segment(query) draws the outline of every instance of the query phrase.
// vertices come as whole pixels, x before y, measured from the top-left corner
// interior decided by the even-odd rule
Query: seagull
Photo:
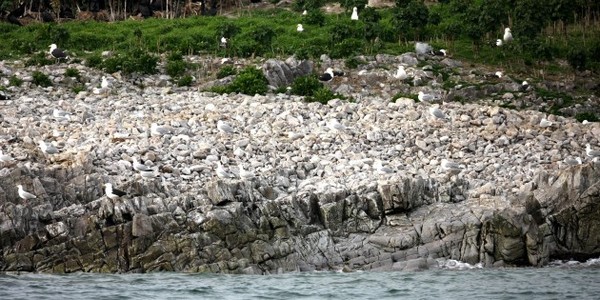
[[[1,149],[0,150],[0,162],[11,162],[15,160],[14,158],[8,155],[5,155]]]
[[[351,20],[358,20],[359,18],[358,19],[357,7],[353,7],[353,11],[351,16]]]
[[[430,115],[437,119],[447,120],[448,119],[446,115],[437,107],[435,106],[433,106],[429,108],[429,111]]]
[[[460,173],[463,169],[459,164],[446,159],[442,159],[441,163],[440,167],[441,165],[442,170],[447,172],[451,174],[456,174]]]
[[[240,178],[245,179],[250,179],[255,177],[254,173],[250,171],[244,169],[242,164],[240,164],[238,165],[239,173]]]
[[[526,80],[522,82],[520,89],[522,91],[526,91],[528,90],[530,85],[529,84]]]
[[[232,174],[226,171],[219,161],[218,163],[217,161],[216,175],[221,178],[234,178],[236,177]]]
[[[154,170],[150,167],[146,165],[139,162],[138,162],[137,158],[133,157],[132,160],[133,160],[133,164],[132,165],[134,170],[139,171],[151,171]]]
[[[439,56],[445,56],[447,55],[447,51],[445,49],[441,49],[439,50],[432,50],[431,53],[432,55]]]
[[[434,96],[430,94],[425,94],[423,91],[419,91],[418,96],[418,100],[422,102],[427,102],[432,101],[434,100]]]
[[[49,53],[55,58],[59,60],[62,59],[69,59],[69,56],[61,49],[57,48],[57,46],[56,44],[52,44],[48,47],[50,48]]]
[[[389,174],[394,172],[391,168],[387,166],[383,166],[381,161],[379,160],[378,160],[373,163],[373,166],[378,174]]]
[[[18,191],[19,197],[26,201],[30,199],[34,199],[37,198],[36,196],[28,192],[23,189],[22,185],[17,185],[18,189]]]
[[[302,13],[303,16],[307,15],[307,10],[304,10]]]
[[[542,118],[539,124],[540,127],[544,128],[551,127],[553,123],[545,118]]]
[[[564,161],[567,165],[572,166],[582,164],[582,161],[580,157],[572,158],[573,157],[568,157],[564,159]]]
[[[172,129],[170,127],[166,126],[159,126],[155,123],[152,123],[151,126],[151,135],[154,136],[160,136],[171,133]]]
[[[304,29],[303,28],[302,24],[297,24],[297,31],[299,32],[303,32]]]
[[[405,80],[408,76],[404,68],[404,66],[400,65],[399,65],[396,74],[393,76],[397,79],[401,80]]]
[[[512,41],[513,40],[513,36],[512,36],[510,28],[506,27],[508,28],[505,28],[504,36],[503,37],[503,41],[507,43]]]
[[[105,193],[108,198],[112,200],[115,200],[120,198],[121,197],[126,195],[127,193],[123,191],[117,189],[113,189],[112,184],[110,183],[106,183],[105,186]]]
[[[105,90],[109,87],[109,83],[106,77],[107,76],[102,76],[101,87],[101,89]]]
[[[217,123],[217,128],[219,131],[227,134],[235,132],[234,131],[234,130],[230,124],[222,120],[219,120]]]
[[[227,46],[227,37],[226,39],[223,35],[220,40],[220,47],[222,48],[226,48]]]
[[[494,73],[495,77],[500,78],[502,78],[503,74],[501,71],[498,71]]]
[[[589,143],[587,144],[586,145],[586,154],[591,158],[595,158],[600,157],[600,151],[591,149],[591,145]]]
[[[331,68],[327,68],[325,72],[317,78],[321,81],[326,82],[327,82],[331,81],[334,77],[333,69]]]
[[[48,144],[41,140],[39,142],[40,149],[41,149],[43,153],[48,154],[55,154],[59,152],[59,150],[51,144]]]
[[[339,122],[337,119],[331,119],[327,125],[328,128],[334,131],[338,131],[338,132],[347,130],[347,127],[340,123]]]
[[[0,90],[0,100],[10,100],[10,96],[4,91]]]
[[[582,125],[586,125],[592,123],[587,120],[583,120],[582,123]]]
[[[497,39],[496,42],[496,46],[498,47],[500,47],[504,44],[503,43],[502,39]]]

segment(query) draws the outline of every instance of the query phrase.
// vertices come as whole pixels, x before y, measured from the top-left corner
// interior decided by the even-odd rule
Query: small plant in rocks
[[[42,52],[35,54],[25,61],[25,66],[41,66],[50,65],[54,63],[54,60],[49,59],[46,57],[46,53]]]
[[[191,86],[191,85],[193,82],[193,77],[190,75],[185,75],[183,76],[177,80],[177,85],[181,87],[182,86]]]
[[[101,56],[96,54],[91,56],[86,59],[85,64],[88,67],[93,68],[97,68],[101,65],[103,61]]]
[[[74,68],[67,68],[65,72],[65,76],[67,77],[71,77],[79,79],[80,75],[79,70],[78,70]]]
[[[312,96],[317,91],[323,88],[323,84],[313,75],[309,75],[305,76],[302,76],[295,79],[291,86],[291,93],[296,95],[303,96]]]
[[[329,89],[327,87],[323,87],[317,90],[310,96],[305,97],[305,101],[310,102],[318,102],[324,104],[325,104],[330,100],[334,99],[338,99],[345,100],[346,98],[340,94],[334,93]]]
[[[32,82],[37,85],[43,87],[47,87],[52,86],[52,83],[49,77],[45,74],[39,71],[34,71],[32,74],[33,81]]]
[[[224,66],[217,72],[216,77],[219,79],[224,78],[228,76],[237,74],[237,70],[233,66],[229,65],[225,65],[227,66]]]
[[[23,81],[23,80],[19,78],[15,75],[11,75],[13,76],[9,77],[9,85],[12,86],[18,87],[22,85]]]

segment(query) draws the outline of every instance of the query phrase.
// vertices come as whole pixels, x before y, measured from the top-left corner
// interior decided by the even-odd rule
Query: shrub
[[[102,65],[106,72],[111,73],[121,71],[126,74],[136,73],[147,74],[155,74],[158,61],[158,57],[155,56],[139,48],[136,48],[125,53],[116,55],[105,60]]]
[[[33,79],[33,83],[39,86],[44,87],[52,86],[52,83],[49,77],[45,74],[39,71],[34,71],[32,74]]]
[[[210,90],[217,93],[242,93],[248,95],[252,95],[259,94],[264,95],[268,90],[268,81],[264,76],[261,70],[256,69],[255,67],[249,66],[242,70],[232,83],[226,86],[220,86],[211,88]]]
[[[96,68],[100,66],[101,66],[103,61],[101,56],[96,54],[87,58],[86,62],[85,60],[85,65],[88,67],[92,68]]]
[[[65,76],[68,77],[72,77],[79,78],[80,76],[80,74],[78,70],[74,68],[67,68],[65,72]]]
[[[305,97],[305,101],[310,102],[318,102],[324,104],[326,104],[329,100],[337,98],[340,99],[344,100],[346,98],[341,95],[334,93],[329,89],[325,87],[322,87],[314,92],[312,96],[309,96]]]
[[[47,58],[45,52],[41,52],[34,55],[27,60],[25,62],[25,66],[41,66],[50,65],[54,63],[54,60],[50,59]]]
[[[581,122],[584,120],[586,120],[590,122],[598,122],[599,120],[597,116],[593,113],[589,112],[584,112],[576,115],[575,118],[577,121]]]
[[[291,93],[296,95],[305,96],[311,96],[319,89],[323,88],[323,84],[313,75],[305,75],[307,76],[302,76],[295,79],[291,86]]]
[[[307,12],[307,15],[303,16],[303,22],[307,24],[320,26],[324,26],[325,24],[325,19],[326,21],[325,15],[322,11],[317,9],[314,9]]]
[[[193,77],[190,75],[186,75],[184,76],[183,76],[177,81],[177,85],[181,87],[182,86],[190,86],[193,82]]]
[[[356,69],[359,65],[364,63],[365,62],[356,57],[349,57],[344,62],[346,67],[352,69]]]
[[[185,73],[186,69],[186,64],[184,61],[180,60],[175,60],[171,61],[168,61],[166,65],[166,73],[170,76],[174,78],[182,76]]]
[[[293,9],[297,11],[310,10],[316,10],[322,7],[325,1],[321,0],[295,0],[293,4]]]
[[[227,66],[224,66],[217,72],[216,77],[219,79],[224,78],[228,76],[237,74],[237,70],[233,66],[229,65],[225,65]]]
[[[73,86],[71,90],[72,90],[73,93],[77,94],[82,91],[85,91],[85,87],[82,85],[77,85]]]
[[[23,81],[23,80],[19,78],[14,75],[13,74],[10,78],[9,76],[9,85],[12,86],[18,87],[22,85]]]
[[[572,67],[577,70],[581,71],[586,69],[587,61],[587,55],[585,51],[586,50],[578,49],[573,49],[568,53],[567,58],[567,60],[571,67]]]

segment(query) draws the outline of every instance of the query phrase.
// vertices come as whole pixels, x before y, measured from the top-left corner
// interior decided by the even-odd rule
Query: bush
[[[302,76],[295,79],[291,86],[291,93],[296,95],[305,96],[311,96],[319,89],[323,88],[323,84],[313,75],[305,75],[307,76]]]
[[[88,67],[93,68],[97,68],[102,65],[102,63],[103,61],[101,56],[96,54],[87,58],[86,62],[85,60],[85,65]]]
[[[39,71],[34,71],[32,75],[33,79],[33,83],[39,86],[44,87],[52,86],[52,83],[49,77],[45,74]]]
[[[578,49],[573,49],[568,53],[567,58],[567,60],[571,67],[572,67],[577,70],[581,71],[586,69],[587,63],[587,55],[585,51],[586,50]]]
[[[322,11],[317,9],[314,9],[307,12],[307,15],[303,16],[303,22],[307,24],[320,26],[324,26],[326,20],[325,15]]]
[[[183,75],[185,73],[186,69],[186,64],[184,61],[180,60],[175,60],[171,61],[168,61],[166,65],[166,73],[173,78],[179,77]]]
[[[352,69],[356,69],[359,65],[364,63],[364,61],[356,57],[350,57],[346,59],[344,63],[346,67]]]
[[[193,82],[193,77],[190,75],[186,75],[184,76],[183,76],[177,81],[177,85],[181,87],[182,86],[190,86]]]
[[[264,95],[268,90],[268,82],[261,71],[252,66],[249,66],[242,70],[232,83],[226,86],[219,86],[211,88],[210,91],[218,93],[240,93],[248,95],[252,95],[259,94]]]
[[[225,65],[227,66],[224,66],[217,72],[216,77],[219,79],[224,78],[228,76],[237,74],[237,70],[233,66],[229,65]]]
[[[54,63],[54,60],[48,59],[45,52],[41,52],[34,55],[27,60],[25,62],[25,66],[41,66],[50,65]]]
[[[85,87],[82,85],[77,85],[73,86],[71,90],[72,90],[73,93],[77,94],[82,91],[85,91]]]
[[[340,99],[344,100],[346,98],[341,95],[334,93],[329,89],[326,87],[322,87],[314,92],[312,96],[309,96],[305,97],[305,101],[310,102],[320,102],[318,103],[326,104],[329,100],[334,99]]]
[[[19,78],[14,75],[13,74],[10,78],[9,76],[9,85],[12,86],[18,87],[22,85],[23,81],[23,80]]]
[[[147,74],[155,74],[158,61],[158,57],[155,56],[141,49],[137,48],[125,53],[116,55],[105,60],[102,65],[106,72],[111,73],[121,71],[126,74],[136,73]]]
[[[79,78],[80,76],[80,74],[78,70],[74,68],[67,68],[65,74],[66,77],[70,77]]]
[[[322,7],[325,1],[321,0],[295,0],[293,4],[293,9],[297,11],[310,10],[316,10]]]
[[[583,112],[585,113],[580,113],[575,116],[575,119],[580,122],[581,122],[584,120],[586,120],[590,122],[598,122],[599,120],[597,116],[593,113],[589,112]]]

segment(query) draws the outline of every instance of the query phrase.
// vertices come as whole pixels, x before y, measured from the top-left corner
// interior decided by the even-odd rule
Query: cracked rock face
[[[281,94],[264,96],[220,95],[151,86],[140,89],[124,79],[111,81],[111,90],[104,94],[85,92],[74,95],[61,85],[44,89],[31,86],[27,91],[13,91],[12,100],[3,101],[0,137],[3,153],[16,161],[0,162],[0,271],[74,272],[79,271],[112,272],[187,271],[260,274],[281,272],[340,269],[351,270],[418,270],[435,266],[435,259],[446,258],[487,266],[524,265],[542,266],[554,257],[598,257],[600,221],[598,194],[599,164],[584,156],[586,142],[598,149],[599,126],[595,123],[583,125],[573,119],[475,104],[443,103],[438,106],[448,118],[435,120],[429,113],[430,103],[415,103],[412,99],[365,96],[351,103],[332,99],[328,104],[306,103],[299,97]],[[111,200],[104,193],[104,182],[128,194]],[[40,139],[60,149],[56,154],[43,154],[37,145]],[[149,175],[132,169],[133,157],[154,171]],[[38,197],[24,201],[18,197],[17,184]],[[582,165],[566,165],[565,157],[581,156]],[[224,132],[216,127],[220,120],[229,124],[233,130]],[[81,68],[84,77],[99,78],[100,74]],[[405,57],[378,57],[379,61],[396,61],[409,59]],[[542,128],[538,125],[545,116],[554,125]],[[451,170],[442,166],[443,159],[456,163]],[[55,82],[61,82],[64,72],[55,71]],[[64,111],[65,115],[53,117],[53,109]],[[152,124],[168,130],[152,131]]]

